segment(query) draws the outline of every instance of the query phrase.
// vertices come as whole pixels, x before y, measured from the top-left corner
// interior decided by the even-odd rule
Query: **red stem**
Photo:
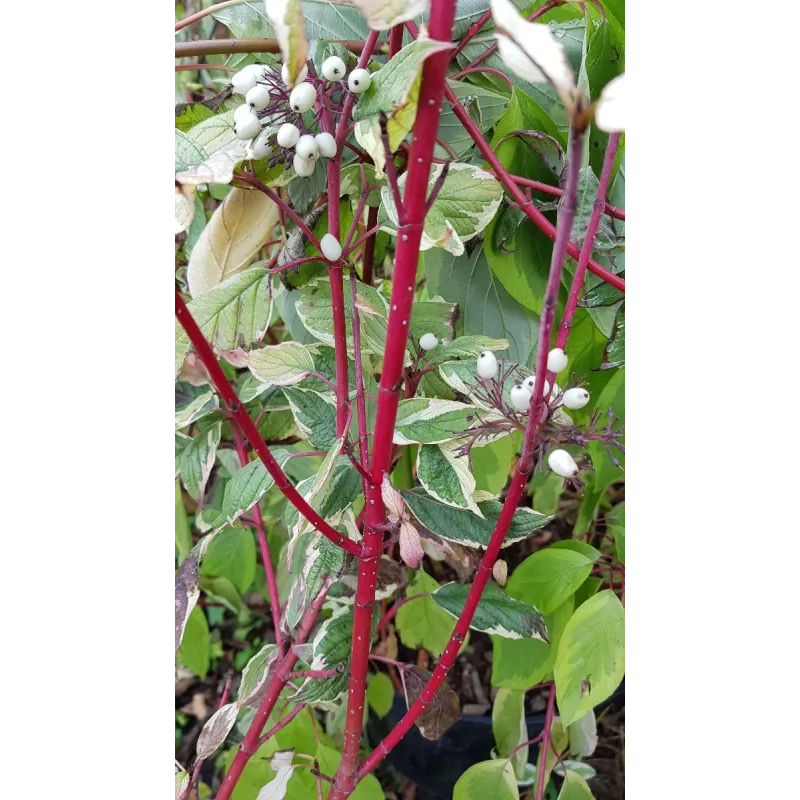
[[[561,197],[563,193],[562,189],[551,185],[530,179],[515,175],[511,175],[512,180],[518,185],[532,188],[543,193],[556,197]],[[624,221],[625,219],[625,210],[614,206],[606,202],[604,205],[604,213],[609,216]]]
[[[391,28],[389,36],[389,58],[391,59],[402,48],[402,44],[404,28],[403,24],[399,24]]]
[[[267,731],[267,733],[258,738],[258,747],[260,747],[270,739],[284,727],[288,725],[306,706],[302,703],[296,705],[288,715],[280,720]]]
[[[368,438],[363,375],[363,366],[361,361],[360,324],[357,305],[357,290],[355,270],[352,270],[350,276],[351,308],[354,351],[354,365],[356,385],[356,399],[359,457],[362,470],[366,471],[369,466]],[[366,496],[367,484],[364,481],[364,492]]]
[[[556,692],[554,687],[552,687],[549,694],[541,745],[540,743],[539,751],[541,756],[540,766],[537,776],[537,784],[535,800],[543,800],[544,790],[545,784],[547,752],[552,736],[551,731],[554,713]]]
[[[199,357],[208,371],[217,391],[222,398],[242,432],[273,478],[279,489],[298,510],[318,531],[347,552],[359,558],[362,550],[360,546],[337,531],[318,514],[299,493],[289,480],[275,459],[253,421],[245,409],[216,359],[211,348],[176,289],[175,294],[176,316],[186,332]]]
[[[352,792],[355,785],[362,726],[378,563],[381,555],[383,534],[379,528],[385,520],[385,510],[381,495],[381,481],[391,465],[392,444],[412,307],[431,165],[438,130],[439,114],[450,54],[443,51],[426,59],[423,68],[409,169],[403,203],[398,209],[399,222],[386,343],[381,376],[371,464],[371,483],[368,489],[366,523],[364,531],[365,559],[359,562],[358,581],[355,600],[352,650],[343,756],[328,800],[342,800]],[[455,0],[432,0],[428,33],[433,40],[450,41],[455,13]]]
[[[337,152],[341,150],[348,128],[351,123],[350,119],[351,115],[352,107],[355,101],[355,94],[348,92],[344,102],[335,139],[336,137]],[[357,64],[357,68],[365,68],[375,48],[380,32],[371,30],[366,40]]]
[[[372,285],[374,260],[375,240],[376,235],[374,232],[365,240],[362,264],[362,281],[368,285]],[[371,230],[377,226],[378,215],[379,207],[370,207],[367,214],[367,229]]]
[[[492,17],[491,9],[488,9],[469,29],[456,48],[451,54],[451,60],[454,60],[457,56]]]
[[[452,76],[452,80],[457,80],[466,75],[476,73],[481,73],[492,74],[504,81],[508,86],[510,91],[513,92],[514,88],[513,84],[507,75],[494,68],[486,67],[470,67],[460,71]]]
[[[280,604],[276,576],[269,551],[263,517],[258,501],[253,508],[253,516],[268,589],[276,644],[280,649],[282,642],[282,635],[280,629]],[[231,420],[237,453],[242,467],[247,466],[248,458],[245,440],[239,427],[235,421]]]
[[[397,744],[408,731],[432,699],[453,664],[466,635],[517,507],[524,493],[533,464],[533,457],[540,425],[540,413],[534,409],[541,407],[545,367],[553,321],[555,302],[563,268],[564,255],[574,218],[583,140],[583,130],[573,131],[567,183],[559,221],[558,233],[553,252],[544,306],[540,321],[537,384],[534,389],[533,407],[529,415],[521,454],[496,525],[477,571],[462,612],[457,621],[449,641],[432,675],[419,697],[395,727],[365,760],[359,770],[359,779],[369,773]]]

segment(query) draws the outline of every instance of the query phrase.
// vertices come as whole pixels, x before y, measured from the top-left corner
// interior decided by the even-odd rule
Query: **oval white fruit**
[[[324,132],[316,135],[315,138],[317,144],[319,155],[329,159],[334,158],[337,153],[336,143],[334,138],[330,133]]]
[[[429,332],[421,336],[419,340],[420,347],[425,351],[429,351],[435,348],[438,344],[438,339],[433,333]]]
[[[298,84],[304,81],[308,74],[308,69],[307,65],[304,65],[301,70],[299,74],[295,83]],[[284,84],[288,86],[289,78],[287,64],[283,64],[281,70],[281,77]]]
[[[301,157],[308,160],[312,160],[316,159],[319,153],[318,145],[313,135],[306,134],[299,137],[295,149],[297,154]]]
[[[269,89],[265,86],[258,84],[246,92],[245,99],[247,104],[256,110],[262,110],[266,108],[270,101],[270,94]]]
[[[252,68],[256,65],[251,65],[244,68],[240,71],[234,74],[231,80],[231,84],[235,93],[244,95],[257,84],[257,72]]]
[[[527,412],[529,408],[531,400],[531,395],[524,386],[517,384],[510,389],[510,399],[512,407],[518,412]]]
[[[326,233],[320,241],[320,246],[324,257],[329,261],[336,261],[341,257],[342,251],[341,243],[330,233]]]
[[[309,177],[313,174],[315,167],[315,161],[304,159],[296,153],[293,159],[293,166],[298,176],[305,177]]]
[[[261,131],[261,125],[260,121],[252,112],[249,117],[242,114],[238,120],[235,120],[233,130],[235,136],[241,140],[249,140],[258,135]]]
[[[237,107],[234,112],[234,122],[237,122],[241,118],[253,115],[253,111],[249,104],[245,103]]]
[[[359,68],[352,71],[348,78],[348,86],[351,92],[358,94],[365,92],[369,87],[371,83],[372,77],[368,70]]]
[[[345,62],[338,56],[331,56],[324,61],[321,67],[321,72],[324,78],[329,81],[343,80],[346,70]]]
[[[476,370],[479,377],[483,379],[491,379],[496,377],[498,370],[498,362],[493,352],[489,351],[484,351],[479,354],[477,361]]]
[[[311,109],[315,102],[317,97],[315,88],[309,83],[300,83],[291,91],[289,99],[289,104],[292,110],[298,113],[303,113]]]
[[[566,367],[569,360],[563,350],[559,348],[555,348],[548,353],[547,367],[548,371],[555,373],[561,373]]]
[[[533,375],[527,378],[522,384],[532,397],[535,383],[535,376]],[[546,398],[550,395],[550,384],[546,379],[544,383],[543,393],[543,397]]]
[[[585,388],[572,388],[564,391],[562,401],[564,406],[569,409],[576,410],[584,407],[590,402],[590,394]]]
[[[560,476],[570,478],[578,474],[579,469],[572,456],[565,450],[559,449],[551,452],[548,457],[548,464],[551,470]]]
[[[273,154],[274,150],[273,146],[269,142],[268,133],[264,132],[257,139],[253,146],[253,158],[256,160],[262,160],[268,158]]]
[[[277,142],[279,146],[286,148],[291,148],[295,146],[299,140],[300,134],[299,129],[293,123],[284,123],[279,129],[277,135]]]

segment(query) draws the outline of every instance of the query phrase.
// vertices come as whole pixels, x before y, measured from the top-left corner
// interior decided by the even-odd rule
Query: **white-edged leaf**
[[[177,571],[175,581],[175,653],[179,649],[188,619],[199,597],[199,565],[196,557],[191,554],[183,560]]]
[[[196,748],[198,758],[206,759],[212,755],[223,743],[235,724],[239,709],[238,704],[230,703],[219,708],[205,724],[199,735]]]
[[[513,690],[505,688],[500,688],[495,696],[492,708],[492,727],[498,755],[504,758],[510,757],[512,752],[516,751],[511,759],[515,774],[518,780],[522,779],[528,759],[529,750],[528,746],[515,749],[529,739],[525,715],[525,692],[520,690]]]
[[[178,458],[178,471],[185,488],[192,498],[199,500],[202,496],[216,458],[216,453],[221,434],[221,422],[217,422],[204,430],[199,432],[188,442]]]
[[[489,634],[512,639],[523,639],[535,638],[549,643],[545,621],[542,615],[534,606],[509,596],[497,586],[489,583],[484,590],[470,625],[473,629]],[[432,598],[438,605],[457,618],[462,612],[472,584],[460,584],[452,582],[444,585],[432,594]]]
[[[481,352],[486,351],[504,350],[509,347],[508,339],[497,339],[481,335],[467,335],[458,337],[452,341],[435,349],[429,356],[429,362],[439,364],[450,361],[477,359]],[[473,368],[473,376],[475,371]]]
[[[219,404],[216,395],[210,390],[199,395],[187,405],[175,412],[175,429],[178,430],[186,427],[197,420],[207,415],[214,409],[218,408]]]
[[[571,753],[580,758],[586,758],[591,756],[597,748],[598,740],[596,721],[594,710],[589,710],[588,712],[568,726],[567,730],[569,737]]]
[[[250,461],[245,467],[236,472],[232,479],[226,485],[223,500],[222,513],[227,522],[232,522],[249,509],[272,487],[274,480],[260,460]],[[289,451],[279,448],[271,452],[282,469],[290,455]]]
[[[293,87],[299,74],[306,62],[308,55],[308,44],[305,33],[305,20],[301,0],[264,0],[267,17],[274,27],[284,61],[287,66],[289,81],[289,88]]]
[[[483,419],[488,420],[491,416],[475,406],[453,401],[430,398],[412,398],[399,401],[394,437],[394,444],[436,444],[452,440],[468,429],[481,422],[479,412],[483,414]]]
[[[179,800],[189,783],[189,774],[185,771],[180,771],[175,774],[175,800]]]
[[[307,376],[315,367],[312,355],[304,345],[294,341],[286,341],[276,345],[271,345],[250,352],[248,360],[248,366],[253,375],[260,381],[269,385],[287,386],[298,382]]]
[[[454,788],[453,800],[519,800],[519,793],[513,769],[510,762],[504,759],[480,762],[474,765],[461,775]]]
[[[596,770],[590,764],[570,759],[564,759],[562,763],[558,763],[553,769],[554,773],[562,777],[565,775],[565,769],[578,775],[588,781],[596,775]]]
[[[287,766],[278,769],[274,778],[259,791],[256,800],[283,800],[286,796],[288,789],[288,783],[293,774],[294,770],[294,766]]]
[[[270,768],[276,772],[281,769],[291,766],[294,757],[295,751],[294,749],[277,750],[269,759]]]
[[[259,696],[260,691],[265,684],[270,672],[270,668],[278,656],[278,648],[273,644],[266,644],[249,660],[242,673],[238,696],[236,702],[238,706],[255,706],[253,699]]]
[[[354,5],[363,13],[369,26],[373,30],[383,31],[388,30],[395,25],[412,19],[421,14],[429,5],[429,0],[353,0]]]
[[[186,171],[175,174],[175,180],[182,184],[196,186],[203,184],[228,184],[232,181],[234,166],[246,158],[246,149],[242,143],[217,151],[199,164],[192,166]]]
[[[494,175],[476,166],[462,163],[451,163],[448,174],[431,208],[426,214],[420,249],[425,250],[440,247],[457,256],[465,252],[464,243],[478,235],[490,222],[502,202],[503,188]],[[399,224],[397,212],[391,190],[387,187],[382,187],[381,194],[384,212],[379,217],[383,229],[395,235]],[[436,164],[432,167],[428,185],[430,189],[444,168],[442,164]],[[406,172],[397,180],[402,195],[407,177]]]
[[[417,456],[417,472],[420,483],[432,497],[448,505],[470,510],[479,516],[483,516],[472,495],[476,488],[475,479],[470,469],[468,455],[459,454],[462,445],[457,441],[434,445],[423,445],[419,448]]]
[[[279,219],[278,207],[267,195],[259,191],[234,187],[214,212],[194,247],[187,268],[187,281],[193,299],[205,294],[244,268],[270,236]]]
[[[336,400],[330,392],[323,393],[298,387],[288,387],[283,390],[285,396],[289,403],[295,421],[302,434],[306,436],[313,446],[321,450],[328,450],[336,439]]]
[[[179,234],[188,229],[194,219],[196,211],[195,198],[195,190],[193,186],[175,186],[175,235]]]
[[[274,299],[272,285],[272,277],[265,268],[256,266],[233,276],[204,294],[188,303],[187,307],[204,336],[219,350],[232,350],[238,347],[247,348],[262,338],[270,322]],[[179,320],[175,321],[175,376],[179,374],[192,345]]]

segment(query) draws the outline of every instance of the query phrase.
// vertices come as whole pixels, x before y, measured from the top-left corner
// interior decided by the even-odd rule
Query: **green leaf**
[[[246,528],[230,528],[220,532],[210,544],[201,565],[201,574],[205,575],[229,578],[241,594],[251,586],[255,575],[256,563],[256,548],[252,532]]]
[[[425,252],[424,261],[429,290],[459,305],[461,315],[457,323],[456,331],[458,335],[480,334],[508,340],[510,344],[507,355],[512,361],[523,364],[527,363],[538,338],[538,317],[522,306],[506,291],[490,269],[483,248],[477,246],[471,254],[457,257],[439,247]]]
[[[314,360],[308,349],[302,344],[292,341],[286,341],[274,346],[267,346],[251,352],[248,361],[248,366],[253,375],[259,380],[269,385],[287,386],[298,382],[307,376],[314,368]]]
[[[549,545],[549,549],[554,549],[558,550],[563,549],[579,553],[594,562],[600,557],[600,551],[583,541],[578,539],[565,539],[553,543]]]
[[[574,593],[591,571],[593,561],[582,554],[570,550],[547,548],[538,551],[525,559],[514,571],[509,580],[509,592],[513,594],[522,593],[545,615],[552,612]]]
[[[508,758],[519,745],[528,740],[527,726],[525,718],[525,692],[501,688],[495,697],[492,708],[492,728],[496,744],[497,754],[503,758]],[[528,760],[529,748],[525,746],[516,751],[512,759],[512,763],[517,780],[521,780]]]
[[[484,590],[470,625],[473,629],[489,634],[512,639],[522,639],[535,638],[549,643],[545,621],[541,613],[533,606],[510,597],[494,584],[488,584]],[[463,610],[472,585],[450,582],[433,592],[432,599],[454,617],[458,618]]]
[[[526,145],[533,154],[538,158],[541,163],[551,174],[551,178],[560,179],[564,167],[565,157],[564,151],[559,141],[552,136],[537,130],[514,130],[502,136],[495,146],[496,148],[505,140],[512,137],[516,138]]]
[[[482,447],[473,447],[470,452],[472,471],[475,481],[476,489],[487,491],[493,495],[498,496],[508,480],[511,462],[514,454],[514,445],[511,436],[505,436]]]
[[[188,668],[202,679],[207,674],[210,664],[210,638],[208,624],[202,608],[195,606],[188,618],[179,651],[179,660]]]
[[[302,432],[315,447],[321,450],[329,450],[336,438],[336,404],[332,394],[328,393],[324,394],[316,391],[292,387],[283,390],[290,405],[295,421]]]
[[[614,538],[614,544],[616,556],[621,563],[625,564],[625,503],[623,501],[612,508],[611,512],[607,517],[607,523]]]
[[[270,322],[273,302],[271,283],[272,276],[263,267],[255,267],[235,275],[188,304],[188,308],[204,336],[219,350],[231,350],[237,348],[249,348],[252,343],[261,340]],[[186,357],[192,348],[188,336],[177,319],[175,326],[175,376],[179,374]]]
[[[476,359],[484,350],[495,351],[506,350],[509,346],[508,339],[494,339],[488,336],[478,335],[458,336],[460,337],[438,347],[428,355],[430,363],[440,364],[451,360],[468,359]]]
[[[244,605],[239,592],[230,579],[223,577],[211,577],[205,576],[200,579],[199,585],[211,602],[217,602],[221,604],[243,621],[249,618],[249,612]]]
[[[364,15],[369,26],[373,30],[385,31],[398,24],[412,19],[422,13],[428,5],[427,0],[354,0],[354,3]]]
[[[580,249],[584,240],[597,196],[599,181],[591,167],[581,167],[579,179],[576,214],[571,233],[571,241]],[[617,231],[615,220],[604,214],[600,214],[600,222],[593,245],[594,250],[607,255],[615,255],[624,251],[624,235]]]
[[[558,704],[563,724],[568,726],[611,695],[619,685],[624,675],[624,610],[619,600],[611,590],[604,590],[578,608],[566,627],[560,643],[554,669]]]
[[[575,608],[581,605],[596,594],[603,582],[601,578],[590,576],[578,588],[573,596]]]
[[[203,148],[196,143],[188,134],[176,128],[175,133],[175,171],[176,173],[187,169],[194,165],[202,162],[207,156]]]
[[[417,473],[420,483],[431,496],[444,503],[459,508],[468,509],[481,516],[480,510],[472,497],[476,487],[475,480],[470,470],[467,456],[458,453],[461,446],[457,441],[440,445],[423,445],[418,449],[417,460]]]
[[[179,484],[176,480],[175,485],[175,542],[178,553],[178,559],[179,563],[183,561],[192,549],[193,544],[191,532]]]
[[[604,488],[624,476],[624,469],[625,455],[620,451],[614,449],[614,455],[620,463],[620,467],[614,466],[605,449],[600,443],[590,442],[589,451],[595,471],[595,486]],[[610,408],[619,420],[619,425],[624,425],[625,415],[625,367],[623,366],[615,371],[611,378],[604,388],[593,406],[603,414]]]
[[[178,458],[178,469],[183,483],[190,496],[197,500],[202,496],[216,458],[216,452],[219,444],[221,432],[221,422],[218,422],[199,432],[188,442]]]
[[[597,747],[598,741],[596,719],[594,711],[590,709],[585,715],[571,723],[568,727],[568,732],[570,743],[570,752],[579,758],[587,758],[591,756]]]
[[[187,427],[194,422],[207,416],[219,407],[218,399],[213,391],[209,390],[197,396],[188,404],[175,412],[175,429],[178,430]]]
[[[475,103],[480,111],[481,123],[479,127],[484,133],[492,128],[502,116],[508,106],[508,98],[501,94],[461,81],[448,80],[448,84],[456,97],[463,105]],[[440,115],[438,137],[448,144],[460,159],[474,147],[474,142],[469,133],[455,115],[449,103],[444,103]],[[435,158],[447,159],[451,155],[438,143],[435,150]]]
[[[436,247],[441,247],[457,256],[465,252],[464,243],[478,235],[490,222],[502,202],[503,188],[495,176],[473,165],[461,163],[451,163],[445,180],[431,207],[426,214],[420,249],[424,251]],[[381,197],[385,214],[379,214],[379,221],[387,232],[395,234],[399,223],[397,212],[391,190],[388,186],[381,189]],[[428,184],[429,192],[444,167],[440,163],[432,166]],[[402,196],[407,176],[405,172],[397,181]]]
[[[446,302],[440,298],[432,301],[417,301],[413,304],[410,331],[417,340],[430,331],[439,339],[440,343],[453,340],[455,336],[455,323],[458,316],[458,308],[455,304]],[[440,350],[439,346],[434,350]]]
[[[576,772],[567,768],[564,782],[558,796],[558,800],[594,800],[594,796],[584,778]]]
[[[571,597],[551,614],[544,616],[551,643],[535,639],[521,639],[515,640],[492,636],[493,656],[491,681],[493,685],[513,689],[523,690],[547,679],[553,668],[561,636],[566,625],[573,612],[573,601]],[[516,598],[527,601],[528,597],[521,597],[517,593]]]
[[[468,769],[459,779],[454,787],[453,800],[510,800],[519,800],[519,793],[513,769],[510,762],[505,760],[493,760],[478,763]]]
[[[624,365],[625,359],[625,303],[623,302],[619,307],[616,314],[611,334],[603,356],[603,362],[600,368],[601,370],[612,369]]]
[[[405,646],[411,648],[424,648],[437,657],[443,653],[454,628],[452,616],[437,605],[429,596],[413,599],[403,604],[397,613],[395,622],[399,638]],[[437,581],[423,572],[417,572],[413,581],[406,589],[406,596],[438,590],[439,586]]]
[[[393,704],[395,692],[394,686],[390,678],[383,671],[369,676],[366,695],[369,704],[376,713],[378,717],[383,718],[389,713]]]
[[[236,703],[242,706],[251,705],[253,700],[257,695],[264,684],[269,674],[270,667],[276,660],[279,654],[278,649],[275,644],[266,644],[254,655],[250,658],[243,670]]]
[[[477,504],[484,518],[479,517],[469,511],[454,508],[439,502],[431,497],[421,488],[411,491],[403,491],[402,495],[410,511],[424,527],[442,538],[469,547],[487,547],[501,510],[502,504],[496,501],[485,501]],[[549,523],[551,518],[527,508],[517,508],[503,543],[504,547],[527,537],[534,531]]]
[[[393,440],[395,444],[435,444],[449,441],[480,422],[478,413],[482,410],[475,406],[453,401],[442,400],[435,398],[412,398],[400,401],[398,409]]]
[[[249,509],[273,486],[274,480],[260,460],[250,462],[236,473],[230,482],[226,485],[222,507],[222,513],[227,522],[232,522]],[[282,449],[274,449],[272,454],[282,469],[290,455],[289,451]]]

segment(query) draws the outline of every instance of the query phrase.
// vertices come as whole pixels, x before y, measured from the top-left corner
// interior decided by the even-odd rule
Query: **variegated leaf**
[[[274,27],[284,61],[287,67],[289,88],[294,87],[297,77],[305,64],[308,56],[308,42],[305,35],[305,20],[301,0],[264,0],[267,17]]]
[[[417,458],[417,472],[420,483],[432,497],[448,505],[470,510],[482,518],[483,514],[473,498],[476,485],[475,479],[471,471],[468,456],[460,454],[461,444],[457,441],[434,445],[423,445],[419,448]]]
[[[481,421],[480,412],[485,420],[490,416],[475,406],[462,403],[434,398],[412,398],[400,401],[396,421],[394,437],[394,444],[435,444],[452,440]]]
[[[253,375],[260,381],[269,385],[286,386],[299,382],[314,370],[314,360],[308,349],[303,345],[294,341],[287,341],[273,346],[267,346],[251,352],[248,359],[248,366]]]
[[[277,646],[273,644],[266,644],[249,660],[243,671],[237,699],[237,706],[257,706],[259,697],[262,689],[265,685],[270,672],[270,668],[279,655]]]
[[[239,709],[237,703],[229,703],[219,708],[206,723],[200,733],[196,748],[198,758],[206,759],[212,755],[223,743],[235,724]]]

